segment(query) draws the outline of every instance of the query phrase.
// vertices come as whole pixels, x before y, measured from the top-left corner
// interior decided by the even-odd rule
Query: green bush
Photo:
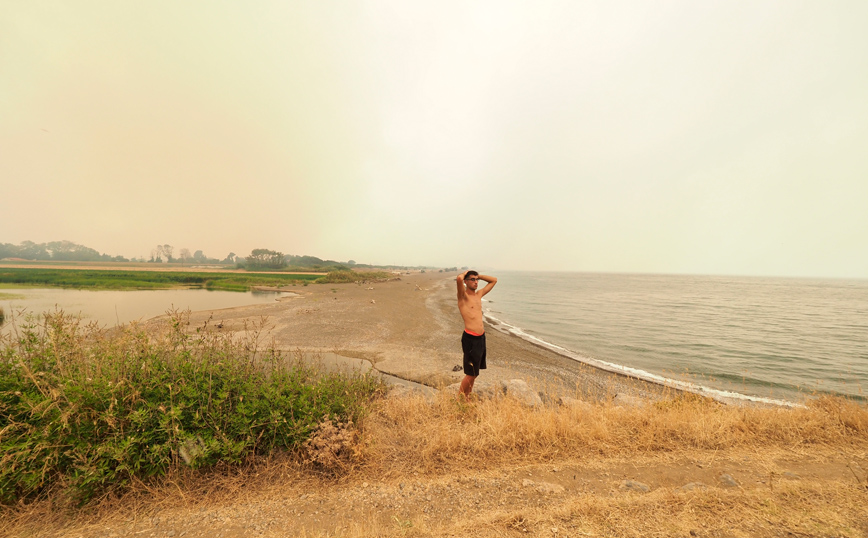
[[[32,287],[53,287],[87,289],[165,289],[179,287],[188,287],[232,291],[246,291],[255,286],[282,287],[296,282],[319,279],[321,275],[309,274],[250,274],[207,272],[155,271],[99,270],[64,269],[39,269],[3,268],[0,272],[0,284],[11,284]]]
[[[183,465],[199,468],[221,463],[237,464],[253,456],[298,449],[324,419],[360,421],[367,403],[379,390],[382,382],[372,377],[322,374],[309,365],[257,347],[262,328],[254,328],[235,340],[204,325],[191,334],[184,317],[175,315],[157,335],[132,326],[107,332],[58,312],[44,315],[42,324],[25,327],[16,340],[4,343],[0,355],[0,502],[9,503],[63,489],[82,504],[96,495],[128,485],[133,477],[145,479]]]

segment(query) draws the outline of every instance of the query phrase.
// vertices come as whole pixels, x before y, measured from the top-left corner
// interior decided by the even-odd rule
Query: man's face
[[[465,278],[464,281],[468,289],[474,290],[475,291],[478,287],[478,277],[477,275],[473,275]]]

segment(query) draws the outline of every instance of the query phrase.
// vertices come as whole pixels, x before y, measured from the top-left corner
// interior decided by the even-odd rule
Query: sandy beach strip
[[[238,331],[264,321],[266,329],[261,337],[281,350],[292,351],[330,353],[370,361],[379,372],[439,389],[460,382],[464,374],[455,368],[462,364],[460,338],[464,327],[456,306],[454,274],[438,272],[414,272],[401,274],[396,280],[375,283],[298,285],[284,288],[290,295],[270,304],[191,313],[191,327],[221,325],[220,331]],[[510,379],[522,379],[536,391],[552,397],[570,396],[583,398],[632,397],[656,397],[672,390],[600,370],[498,330],[489,325],[486,330],[488,349],[488,368],[481,373],[476,383],[477,390],[482,390]]]

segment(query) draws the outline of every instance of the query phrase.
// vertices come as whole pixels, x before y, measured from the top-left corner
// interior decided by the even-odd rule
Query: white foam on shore
[[[520,328],[495,317],[489,312],[483,312],[484,316],[491,326],[504,333],[513,335],[566,357],[608,372],[619,374],[711,398],[725,403],[750,402],[793,408],[803,408],[803,405],[789,401],[742,394],[730,391],[716,389],[690,382],[668,378],[639,369],[600,360],[573,351],[530,334]]]

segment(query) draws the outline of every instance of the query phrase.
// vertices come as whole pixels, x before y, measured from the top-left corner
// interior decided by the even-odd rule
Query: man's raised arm
[[[497,278],[495,277],[483,275],[479,274],[478,277],[479,279],[484,281],[488,284],[481,290],[478,293],[482,296],[486,295],[494,287],[497,282]]]
[[[464,281],[465,276],[468,271],[465,271],[456,277],[457,283],[457,295],[459,300],[463,300],[465,298],[466,292]]]

